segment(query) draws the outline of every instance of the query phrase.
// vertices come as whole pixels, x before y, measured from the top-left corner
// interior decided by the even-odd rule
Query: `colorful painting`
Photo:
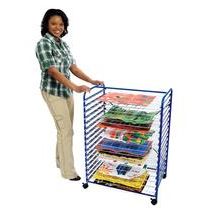
[[[148,179],[149,175],[146,169],[147,168],[132,166],[129,169],[127,165],[115,163],[110,163],[104,162],[95,173],[93,177],[97,183],[110,183],[110,186],[113,186],[126,189],[137,191],[141,191],[146,183]],[[118,172],[117,169],[120,165],[122,170],[122,171]]]
[[[153,121],[156,114],[158,114],[158,112],[149,112],[133,110],[129,109],[125,109],[119,106],[113,105],[109,110],[104,116],[106,119],[118,121],[126,124],[139,125],[147,125],[152,124]]]
[[[143,144],[153,135],[154,131],[141,131],[143,132],[133,130],[129,131],[123,129],[119,129],[107,128],[105,131],[105,137],[111,139],[116,139],[122,141],[139,144]]]
[[[105,175],[116,177],[129,180],[135,178],[136,178],[142,175],[146,172],[146,165],[142,166],[135,166],[137,165],[132,166],[126,163],[122,163],[118,161],[113,161],[109,160],[111,161],[104,161],[97,171],[99,173]]]
[[[103,138],[101,142],[97,145],[96,144],[96,148],[99,152],[112,154],[117,155],[132,157],[142,158],[143,157],[150,151],[152,142],[150,141],[145,141],[145,143],[141,145],[132,143],[127,143],[120,141]]]
[[[116,103],[117,104],[121,104],[136,105],[147,106],[154,100],[155,96],[152,96],[140,94],[130,94],[114,92],[110,92],[106,94],[99,98],[100,101]]]

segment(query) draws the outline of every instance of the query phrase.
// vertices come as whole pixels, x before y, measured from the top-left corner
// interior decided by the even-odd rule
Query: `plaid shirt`
[[[52,66],[56,67],[67,79],[70,79],[70,72],[69,68],[71,64],[75,64],[75,61],[72,56],[70,52],[70,50],[68,46],[64,41],[60,39],[60,42],[57,42],[51,34],[47,33],[46,33],[44,37],[37,43],[36,51],[36,55],[38,59],[40,65],[41,71],[41,78],[40,89],[50,94],[66,98],[70,96],[71,96],[72,92],[69,88],[66,87],[50,75],[49,75],[47,70]]]

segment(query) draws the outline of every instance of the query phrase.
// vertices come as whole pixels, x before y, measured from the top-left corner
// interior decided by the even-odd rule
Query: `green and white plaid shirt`
[[[67,44],[61,39],[60,38],[60,42],[57,42],[51,34],[47,33],[46,33],[44,37],[37,43],[36,51],[36,55],[38,59],[40,65],[41,71],[41,78],[40,89],[47,92],[48,93],[53,95],[67,98],[67,97],[71,96],[72,92],[71,90],[49,75],[47,70],[52,66],[56,67],[67,79],[70,79],[70,72],[69,67],[70,69],[71,64],[75,64],[75,61],[72,56],[70,52],[70,50]]]

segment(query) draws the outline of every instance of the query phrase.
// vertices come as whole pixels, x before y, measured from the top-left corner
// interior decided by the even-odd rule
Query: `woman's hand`
[[[75,92],[79,93],[86,92],[90,92],[90,88],[84,85],[80,85],[82,86],[76,86],[74,89]]]
[[[103,85],[105,83],[103,81],[97,80],[91,80],[91,82],[90,83],[94,85]]]

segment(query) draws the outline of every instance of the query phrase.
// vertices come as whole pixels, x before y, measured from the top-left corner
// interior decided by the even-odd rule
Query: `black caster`
[[[163,176],[164,180],[166,177],[166,172]]]
[[[156,205],[157,203],[157,199],[151,199],[151,203],[152,205]]]
[[[83,183],[83,185],[82,185],[84,189],[88,188],[88,183]]]

